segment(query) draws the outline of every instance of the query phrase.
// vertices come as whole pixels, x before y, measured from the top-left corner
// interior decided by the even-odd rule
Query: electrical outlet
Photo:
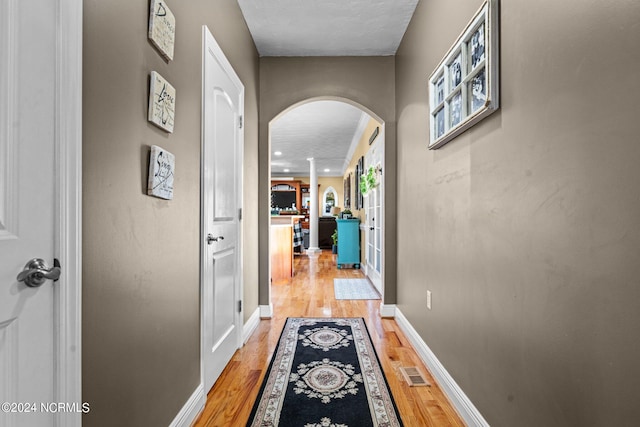
[[[431,310],[432,306],[432,292],[429,290],[427,290],[427,309]]]

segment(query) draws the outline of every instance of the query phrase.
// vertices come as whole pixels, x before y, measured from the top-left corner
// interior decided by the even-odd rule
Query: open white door
[[[202,358],[203,382],[205,393],[209,391],[237,349],[242,343],[241,226],[243,129],[242,124],[244,87],[206,26],[203,30],[204,57],[203,62],[203,94],[202,215]]]
[[[0,425],[25,427],[62,425],[80,426],[82,412],[90,409],[80,401],[80,269],[79,264],[80,196],[81,44],[82,2],[71,0],[1,0],[0,5],[0,405]],[[54,266],[54,259],[62,261],[62,269]],[[27,262],[39,258],[27,267]]]
[[[379,185],[372,190],[365,198],[366,221],[365,225],[366,239],[366,272],[367,276],[374,285],[380,294],[383,295],[382,282],[382,274],[383,258],[382,254],[383,220],[383,211],[382,207],[384,183],[380,180]],[[371,146],[365,157],[365,172],[370,166],[377,167],[382,165],[382,155],[384,148],[384,131]]]

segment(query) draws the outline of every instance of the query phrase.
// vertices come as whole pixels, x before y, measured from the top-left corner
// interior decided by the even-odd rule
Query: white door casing
[[[365,229],[366,233],[365,245],[366,273],[369,278],[379,292],[383,295],[382,273],[383,265],[383,230],[384,222],[382,200],[383,202],[384,179],[379,179],[378,185],[372,190],[369,193],[365,199],[366,219]],[[365,156],[365,174],[370,166],[377,167],[382,167],[383,154],[384,148],[384,130],[374,142]]]
[[[244,104],[244,87],[208,29],[205,25],[203,31],[203,96],[202,194],[201,200],[202,210],[202,257],[201,261],[202,277],[202,368],[204,391],[208,392],[237,349],[242,345],[242,271],[241,226],[243,131],[242,120]]]
[[[0,426],[81,426],[81,411],[86,410],[81,401],[80,289],[81,189],[81,142],[82,0],[3,0],[0,5],[0,156],[0,402],[3,406],[0,412]],[[46,281],[40,286],[32,288],[17,280],[17,276],[29,259],[43,258],[51,266],[55,257],[62,262],[62,274],[58,282]],[[63,410],[53,404],[65,404]]]

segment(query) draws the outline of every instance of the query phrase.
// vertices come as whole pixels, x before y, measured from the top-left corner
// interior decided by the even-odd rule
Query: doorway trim
[[[58,13],[56,26],[57,38],[56,44],[57,56],[55,86],[56,109],[54,142],[56,153],[56,190],[55,254],[62,262],[63,273],[60,281],[53,287],[56,311],[54,328],[56,348],[55,352],[56,358],[54,369],[55,394],[58,402],[82,403],[82,346],[81,342],[82,278],[82,60],[83,0],[57,0]],[[80,427],[82,423],[82,414],[73,412],[59,412],[55,419],[56,425]]]

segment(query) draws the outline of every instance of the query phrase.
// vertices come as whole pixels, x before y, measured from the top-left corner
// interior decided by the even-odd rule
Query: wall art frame
[[[429,92],[430,136],[428,148],[433,150],[439,148],[499,109],[499,7],[498,0],[484,0],[481,6],[429,77]]]
[[[148,121],[159,127],[167,132],[172,133],[174,129],[175,113],[175,102],[176,92],[175,88],[156,71],[151,71],[150,76],[149,103],[148,112]]]
[[[173,199],[173,187],[175,172],[175,156],[171,153],[156,145],[152,145],[150,150],[148,183],[147,194],[156,197],[169,200]]]
[[[349,173],[344,180],[343,193],[344,203],[344,207],[347,209],[351,209],[352,207],[351,191],[352,185],[352,178],[353,174]]]
[[[364,205],[364,198],[361,191],[360,186],[361,177],[364,172],[364,156],[361,156],[358,161],[356,165],[355,172],[355,181],[354,185],[355,189],[355,209],[358,210],[363,209]]]
[[[150,5],[150,11],[148,33],[148,37],[151,42],[158,50],[163,57],[168,61],[172,60],[174,56],[176,21],[175,17],[164,0],[151,0]]]
[[[371,145],[375,140],[379,133],[381,127],[377,126],[372,133],[372,134],[369,139],[369,145]]]

